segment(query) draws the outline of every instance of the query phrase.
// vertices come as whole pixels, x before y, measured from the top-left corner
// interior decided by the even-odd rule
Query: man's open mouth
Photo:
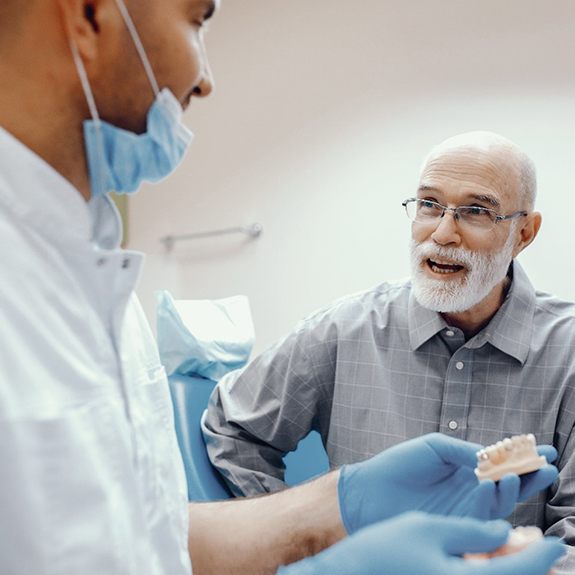
[[[461,265],[452,263],[442,262],[430,259],[426,260],[427,265],[434,273],[443,274],[453,274],[461,271],[465,269],[465,267]]]

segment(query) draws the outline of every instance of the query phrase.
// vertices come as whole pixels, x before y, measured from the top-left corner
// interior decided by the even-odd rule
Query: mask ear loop
[[[78,74],[86,99],[94,125],[97,139],[96,154],[97,154],[96,165],[99,171],[98,180],[101,189],[94,189],[94,185],[92,182],[92,197],[103,194],[107,192],[106,187],[105,152],[105,147],[102,129],[102,125],[93,94],[90,85],[82,58],[75,43],[71,39],[70,44],[71,50]],[[89,170],[93,168],[88,161],[88,166]]]
[[[81,84],[87,101],[91,116],[95,123],[99,126],[101,122],[97,109],[95,101],[83,62],[76,45],[73,41],[70,41],[70,46]]]
[[[154,74],[144,48],[132,19],[123,1],[124,0],[116,0],[117,6],[127,27],[143,65],[155,97],[157,97],[160,91]]]

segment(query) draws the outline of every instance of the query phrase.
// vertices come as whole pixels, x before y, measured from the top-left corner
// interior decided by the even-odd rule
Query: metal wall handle
[[[239,233],[244,234],[252,238],[256,238],[260,236],[263,230],[263,226],[259,223],[255,223],[245,226],[240,226],[216,230],[178,235],[167,235],[160,238],[160,242],[164,245],[167,252],[172,250],[176,242],[226,235]]]

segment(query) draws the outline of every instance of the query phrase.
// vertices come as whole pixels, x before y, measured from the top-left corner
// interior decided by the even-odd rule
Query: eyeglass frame
[[[453,207],[449,207],[432,200],[428,200],[421,198],[412,197],[407,199],[402,202],[402,205],[405,209],[407,216],[407,207],[410,202],[428,202],[442,209],[441,215],[437,218],[437,222],[443,218],[446,212],[451,211],[456,222],[462,218],[458,213],[460,209],[467,208],[479,208],[494,215],[494,219],[492,221],[493,225],[494,225],[501,221],[507,221],[519,217],[523,217],[527,216],[529,212],[524,210],[520,210],[508,215],[500,215],[494,210],[481,206],[470,206],[464,205]],[[417,220],[409,218],[411,222],[422,223],[426,223]]]

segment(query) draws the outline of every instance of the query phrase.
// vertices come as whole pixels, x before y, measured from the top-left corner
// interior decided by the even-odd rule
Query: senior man
[[[371,290],[345,298],[303,320],[291,334],[250,363],[243,371],[230,374],[219,383],[211,399],[203,429],[210,456],[237,495],[249,495],[283,488],[283,457],[313,428],[321,434],[332,467],[365,459],[406,439],[436,430],[450,436],[489,444],[511,435],[532,432],[542,442],[553,443],[559,452],[560,479],[546,494],[518,507],[511,518],[514,524],[535,524],[573,544],[575,540],[575,467],[573,430],[575,421],[575,306],[534,289],[515,257],[535,239],[541,224],[541,215],[535,211],[536,180],[533,162],[513,143],[494,133],[476,132],[452,137],[433,149],[424,163],[416,196],[402,202],[412,224],[411,257],[412,281],[382,284]]]
[[[212,82],[204,47],[205,24],[217,7],[213,0],[4,0],[0,1],[0,315],[3,338],[0,348],[0,574],[187,575],[191,573],[190,556],[196,575],[273,574],[282,564],[290,575],[348,572],[369,575],[385,564],[402,573],[520,574],[543,575],[562,550],[558,541],[548,540],[517,556],[490,561],[477,568],[460,557],[466,551],[490,551],[504,543],[509,526],[476,521],[503,516],[510,505],[552,482],[557,469],[549,465],[528,479],[510,475],[500,483],[474,481],[471,463],[476,446],[436,435],[418,440],[289,492],[251,501],[188,505],[181,459],[177,448],[167,384],[150,331],[133,292],[143,255],[120,249],[121,226],[107,191],[134,192],[142,180],[156,181],[173,171],[192,138],[179,117],[192,98],[210,94]],[[393,475],[408,461],[423,466],[409,487],[402,486]],[[413,563],[412,538],[424,543],[425,556]],[[396,494],[392,505],[380,496],[381,484]],[[408,510],[445,514],[395,517]],[[312,559],[294,562],[332,546]],[[391,542],[384,548],[378,544],[383,536]]]

